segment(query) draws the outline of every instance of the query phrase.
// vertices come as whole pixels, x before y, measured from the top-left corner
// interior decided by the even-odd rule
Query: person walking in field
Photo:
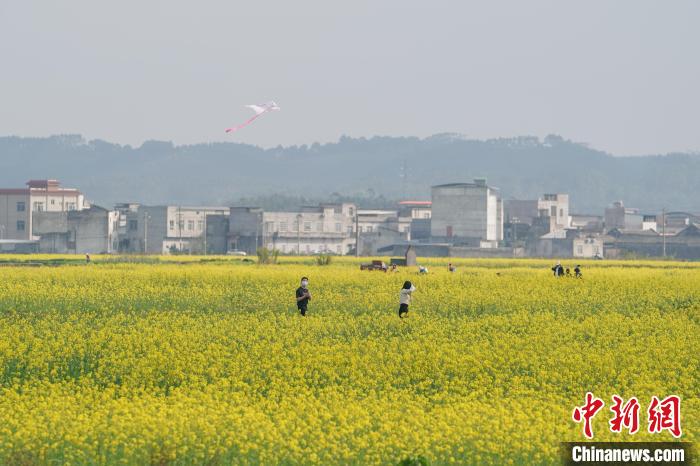
[[[312,297],[308,289],[308,277],[302,277],[301,281],[300,286],[296,291],[296,299],[297,307],[300,312],[301,316],[305,316],[307,311],[307,306]]]
[[[412,294],[416,289],[410,281],[405,281],[403,287],[400,291],[400,298],[399,317],[402,318],[409,310],[409,306],[411,302]]]
[[[574,267],[575,278],[582,278],[582,274],[581,270],[580,265],[576,265],[575,269]]]
[[[559,260],[553,268],[552,266],[552,270],[553,272],[555,277],[560,277],[564,275],[564,269]]]

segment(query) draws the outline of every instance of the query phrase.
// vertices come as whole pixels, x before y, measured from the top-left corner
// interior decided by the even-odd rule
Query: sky
[[[81,134],[88,138],[137,146],[149,139],[172,141],[177,144],[222,141],[243,142],[267,147],[335,141],[340,137],[419,136],[451,132],[474,138],[559,135],[617,155],[636,155],[700,150],[700,27],[700,1],[594,0],[564,2],[560,0],[418,1],[408,0],[298,1],[82,0],[0,0],[0,134],[39,137],[55,134]],[[223,130],[251,116],[243,105],[275,100],[283,110],[263,117],[237,134],[225,134]]]

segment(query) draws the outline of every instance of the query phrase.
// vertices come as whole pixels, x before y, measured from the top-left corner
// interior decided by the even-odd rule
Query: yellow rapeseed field
[[[589,390],[607,403],[593,423],[595,440],[674,440],[670,433],[647,434],[644,414],[639,434],[613,434],[607,427],[611,395],[639,398],[644,412],[651,396],[681,395],[683,441],[697,442],[700,436],[700,263],[596,261],[583,263],[584,279],[552,278],[549,260],[455,260],[457,273],[448,273],[445,260],[425,261],[431,273],[420,276],[413,267],[396,273],[360,272],[357,259],[337,259],[329,266],[316,266],[312,258],[283,258],[280,264],[263,266],[233,258],[161,257],[142,262],[95,256],[91,264],[72,256],[0,256],[18,264],[0,267],[0,464],[189,464],[396,464],[405,459],[422,457],[432,464],[552,464],[560,461],[560,441],[582,440],[582,426],[573,422],[570,415]],[[313,296],[306,319],[297,314],[293,294],[302,275],[308,275]],[[398,319],[398,292],[405,280],[412,280],[417,287],[408,319]]]

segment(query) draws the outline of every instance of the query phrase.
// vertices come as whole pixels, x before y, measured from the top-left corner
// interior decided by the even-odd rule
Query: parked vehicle
[[[387,267],[387,266],[383,261],[379,260],[374,260],[370,263],[365,263],[360,265],[360,269],[363,270],[378,270],[386,272],[388,268]]]

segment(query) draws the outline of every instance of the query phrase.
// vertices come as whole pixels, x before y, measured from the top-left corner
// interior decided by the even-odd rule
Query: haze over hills
[[[700,154],[676,154],[629,157],[616,157],[557,136],[480,140],[471,140],[457,135],[444,134],[422,139],[407,137],[341,138],[337,143],[304,145],[266,149],[239,143],[221,143],[174,146],[171,142],[147,141],[138,148],[97,140],[87,141],[77,134],[40,138],[0,137],[0,187],[21,187],[30,178],[57,178],[65,185],[79,187],[94,203],[110,206],[117,202],[204,204],[230,204],[243,198],[252,203],[276,202],[283,208],[284,199],[330,199],[342,196],[365,199],[370,204],[383,200],[406,198],[429,198],[431,185],[450,182],[470,181],[475,177],[485,177],[490,185],[501,188],[503,198],[533,199],[546,192],[568,192],[571,196],[572,213],[601,213],[605,206],[616,200],[652,213],[665,207],[675,210],[700,211]]]

